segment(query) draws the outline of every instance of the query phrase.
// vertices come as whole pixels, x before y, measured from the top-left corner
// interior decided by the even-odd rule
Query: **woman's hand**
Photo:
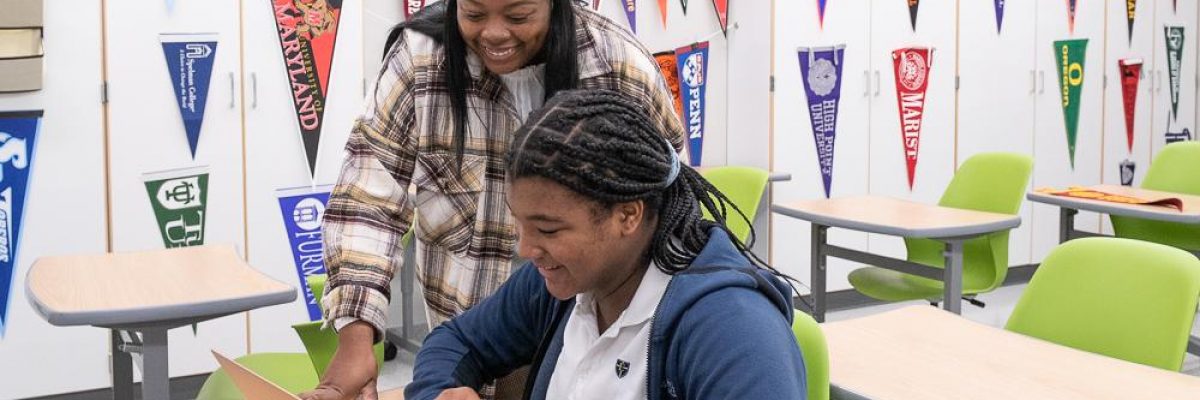
[[[339,339],[337,349],[320,384],[314,390],[298,395],[303,400],[342,400],[347,399],[378,400],[376,384],[378,370],[372,347],[374,343],[374,327],[363,321],[357,321],[342,328],[338,335]]]
[[[480,400],[481,398],[476,391],[468,387],[459,387],[457,388],[449,389],[442,391],[438,397],[434,400]]]

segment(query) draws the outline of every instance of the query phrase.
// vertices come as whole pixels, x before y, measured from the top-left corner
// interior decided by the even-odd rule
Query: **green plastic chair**
[[[702,176],[727,197],[743,212],[748,220],[753,222],[761,199],[767,184],[769,175],[767,171],[753,167],[739,166],[725,166],[719,167],[704,168],[701,172]],[[728,209],[726,223],[729,228],[740,241],[744,243],[748,240],[751,228],[734,210]],[[711,214],[702,208],[703,218],[710,220],[714,220]]]
[[[1194,195],[1200,195],[1200,154],[1200,142],[1186,141],[1166,145],[1153,160],[1142,183],[1141,188]],[[1200,251],[1200,226],[1196,225],[1155,221],[1130,217],[1110,216],[1115,236],[1159,243],[1192,251]]]
[[[1015,215],[1019,211],[1032,170],[1032,159],[1024,155],[1009,153],[981,153],[967,159],[959,168],[939,201],[940,206]],[[1009,231],[1001,231],[966,241],[963,247],[963,295],[969,296],[992,291],[1004,282],[1008,269],[1008,247]],[[943,283],[939,281],[876,267],[864,267],[852,271],[848,277],[850,283],[860,292],[875,299],[890,301],[926,299],[932,302],[939,301],[943,295]],[[907,260],[937,268],[944,268],[944,242],[927,239],[904,238],[907,251]]]
[[[1043,261],[1026,288],[1006,324],[1008,330],[1078,349],[1177,372],[1182,364],[1200,293],[1200,260],[1186,252],[1172,247],[1143,241],[1115,238],[1085,238],[1069,241],[1055,248]]]
[[[807,400],[826,400],[830,399],[829,364],[828,351],[826,341],[818,323],[810,315],[796,310],[794,314],[792,327],[797,343],[800,347],[805,367],[807,394]]]
[[[318,377],[311,365],[308,355],[301,353],[255,353],[237,358],[236,361],[284,389],[292,393],[299,393],[313,389],[319,382]],[[221,369],[217,369],[206,380],[197,395],[196,400],[244,400],[243,396],[225,372]]]
[[[337,347],[338,339],[336,332],[331,329],[323,329],[321,321],[297,324],[292,326],[300,338],[318,378],[323,378],[330,362]],[[306,282],[315,297],[319,305],[323,297],[323,292],[327,278],[326,274],[306,276]],[[377,370],[381,370],[384,359],[384,346],[382,342],[373,345],[377,366]]]

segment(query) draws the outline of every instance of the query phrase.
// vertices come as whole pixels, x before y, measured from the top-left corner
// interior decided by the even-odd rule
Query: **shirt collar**
[[[651,262],[638,287],[629,305],[608,330],[614,332],[622,328],[640,324],[650,319],[654,314],[673,276],[663,272]],[[594,315],[595,300],[591,293],[584,293],[577,296],[577,301],[575,307],[575,313],[580,314]]]

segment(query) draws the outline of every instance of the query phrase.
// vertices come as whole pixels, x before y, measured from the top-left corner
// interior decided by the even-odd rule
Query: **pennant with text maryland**
[[[271,0],[274,7],[274,13],[282,51],[305,154],[311,176],[315,174],[316,160],[327,97],[327,91],[341,10],[341,0],[310,1],[302,0]]]
[[[3,337],[9,322],[8,317],[18,257],[19,241],[22,231],[22,221],[28,186],[34,159],[36,139],[39,132],[42,115],[42,111],[18,111],[14,112],[0,112],[0,338]]]
[[[277,192],[285,229],[291,249],[301,289],[310,322],[322,319],[321,309],[314,294],[307,284],[307,276],[326,274],[324,262],[321,223],[332,186],[325,186],[282,189]]]
[[[911,24],[912,28],[915,33],[916,30],[917,19],[919,4],[919,0],[907,0]]]
[[[637,12],[636,0],[622,0],[623,7],[629,23],[630,28],[633,33],[636,33],[637,28],[636,19],[636,10]]]
[[[893,50],[892,54],[897,92],[897,96],[903,147],[907,170],[908,183],[911,191],[913,186],[916,166],[918,160],[920,136],[924,112],[925,96],[928,85],[928,77],[932,62],[932,51],[928,48],[916,47]]]
[[[1132,43],[1132,37],[1136,15],[1136,10],[1137,0],[1126,0],[1126,11],[1127,19],[1128,35],[1128,39],[1129,43]]]
[[[675,51],[662,51],[654,54],[654,57],[665,80],[668,88],[671,92],[677,115],[683,117],[683,112],[682,101],[680,91],[679,73]]]
[[[667,25],[668,7],[668,0],[658,0],[659,9],[664,29],[665,29]]]
[[[1076,10],[1077,0],[1066,0],[1067,8],[1067,12],[1069,33],[1073,34],[1075,23]]]
[[[143,174],[143,179],[165,247],[172,248],[200,245],[204,243],[205,216],[207,201],[208,173],[206,167],[198,167]]]
[[[714,9],[718,18],[718,21],[723,34],[727,36],[728,16],[728,0],[713,0]]]
[[[1005,0],[994,0],[994,5],[996,17],[997,32],[1000,33],[1004,14],[1005,4]]]
[[[1184,41],[1184,26],[1165,26],[1166,51],[1169,80],[1169,87],[1171,99],[1171,115],[1175,120],[1178,116],[1178,109],[1180,89],[1181,70],[1181,66]]]
[[[1057,68],[1061,90],[1062,104],[1067,137],[1070,162],[1073,170],[1076,144],[1078,119],[1080,109],[1079,104],[1084,74],[1084,63],[1088,39],[1054,41],[1054,51],[1057,62]]]
[[[174,85],[174,96],[180,112],[192,158],[194,159],[201,130],[217,45],[217,34],[161,34],[160,41],[165,57],[169,75]]]
[[[688,134],[688,146],[691,166],[701,166],[704,132],[706,80],[708,52],[708,41],[679,48],[676,51],[681,96],[684,112],[682,116],[684,125]]]
[[[1126,129],[1128,150],[1132,153],[1132,145],[1134,141],[1134,128],[1136,104],[1138,89],[1143,63],[1142,59],[1123,59],[1118,61],[1123,100],[1125,124]]]
[[[426,0],[404,0],[404,9],[405,19],[408,20],[416,13],[424,8],[426,4]]]
[[[798,48],[798,56],[808,107],[818,162],[824,186],[825,197],[830,197],[838,108],[839,104],[845,44],[832,47],[816,48]]]

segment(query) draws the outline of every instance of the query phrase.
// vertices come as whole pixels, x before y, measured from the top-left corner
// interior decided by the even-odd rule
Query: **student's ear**
[[[644,223],[645,209],[645,202],[639,200],[635,201],[619,203],[614,206],[614,212],[619,223],[620,231],[624,234],[631,234],[637,231],[640,226]]]

